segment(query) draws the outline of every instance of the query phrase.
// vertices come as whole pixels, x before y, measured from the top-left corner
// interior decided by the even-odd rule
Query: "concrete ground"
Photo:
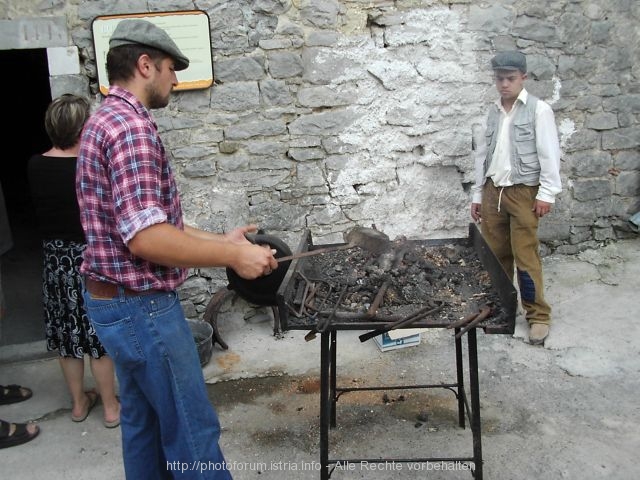
[[[554,325],[544,348],[527,345],[525,322],[519,317],[514,336],[478,334],[478,344],[484,478],[495,480],[530,479],[634,479],[638,477],[637,453],[640,449],[640,348],[639,343],[640,239],[622,241],[574,256],[555,255],[544,258],[547,296],[554,309]],[[220,331],[230,347],[226,352],[216,348],[204,372],[224,429],[221,443],[236,480],[319,479],[319,400],[318,396],[319,340],[304,342],[304,332],[287,332],[281,340],[272,337],[270,318],[262,312],[245,321],[240,305],[229,302],[220,318]],[[30,401],[0,407],[0,418],[13,421],[37,421],[42,433],[32,442],[0,451],[2,473],[16,479],[52,478],[110,480],[123,478],[119,429],[109,430],[101,426],[102,410],[99,405],[83,424],[70,422],[70,400],[56,358],[34,358],[46,348],[42,342],[0,348],[0,382],[28,385],[35,391]],[[471,432],[457,427],[454,394],[438,389],[346,393],[338,401],[338,427],[331,432],[331,458],[403,458],[470,455]],[[382,354],[373,342],[359,343],[357,331],[339,333],[338,378],[340,385],[363,386],[385,384],[435,383],[453,380],[454,366],[452,331],[431,330],[423,334],[421,345]],[[470,479],[471,473],[443,464],[414,465],[408,464],[359,464],[334,470],[331,479],[384,479],[395,478]]]

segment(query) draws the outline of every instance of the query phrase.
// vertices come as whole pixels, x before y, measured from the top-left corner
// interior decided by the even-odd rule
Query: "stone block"
[[[608,130],[618,128],[618,117],[616,114],[604,112],[605,113],[598,113],[592,114],[587,116],[585,123],[585,128],[590,128],[596,130]]]
[[[629,127],[627,128],[622,128],[606,131],[602,133],[602,148],[605,150],[614,150],[635,148],[640,146],[640,128],[634,127]]]
[[[598,199],[611,196],[612,191],[611,184],[608,180],[592,179],[587,180],[577,180],[573,182],[573,196],[576,200],[585,201]]]
[[[233,82],[228,84],[218,85],[215,89],[211,98],[211,108],[216,110],[233,111],[231,112],[255,109],[260,106],[260,96],[257,82]]]
[[[615,167],[621,170],[640,170],[640,150],[636,149],[631,150],[626,150],[614,153],[613,159]]]
[[[229,59],[218,60],[215,65],[215,76],[216,80],[224,83],[229,82],[238,82],[256,80],[261,80],[266,76],[265,63],[265,58],[261,56],[254,56],[250,57],[244,57]]]
[[[303,70],[303,63],[301,57],[297,53],[289,52],[272,52],[268,54],[268,70],[272,77],[277,79],[294,77],[302,74]]]
[[[623,196],[640,196],[640,171],[623,171],[616,177],[614,193]]]
[[[608,175],[608,171],[612,167],[613,163],[612,157],[610,153],[593,149],[591,150],[582,150],[566,154],[563,158],[564,162],[562,167],[563,171],[562,173],[567,174],[573,177],[600,177]]]

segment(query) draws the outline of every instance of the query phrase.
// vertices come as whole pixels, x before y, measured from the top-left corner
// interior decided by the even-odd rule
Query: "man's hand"
[[[242,252],[231,266],[241,278],[250,280],[264,275],[268,275],[278,268],[278,263],[274,256],[278,250],[271,249],[269,245],[254,245],[246,238],[245,234],[256,232],[258,229],[256,225],[253,224],[236,228],[228,232],[224,236],[229,242],[234,244],[243,246]]]
[[[224,235],[227,240],[233,243],[238,244],[247,244],[251,243],[245,236],[246,232],[247,233],[257,232],[257,226],[253,224],[245,226],[236,228],[228,232]]]
[[[535,199],[533,207],[532,210],[538,218],[540,218],[547,214],[551,211],[551,203],[546,202],[539,200]]]
[[[243,245],[231,267],[239,276],[247,280],[251,280],[264,275],[269,275],[274,270],[278,268],[278,263],[274,256],[274,251],[267,246],[250,244],[247,240],[248,245]]]
[[[471,206],[471,215],[474,221],[476,222],[480,222],[481,220],[481,212],[480,214],[481,208],[481,204],[479,203],[472,203]]]

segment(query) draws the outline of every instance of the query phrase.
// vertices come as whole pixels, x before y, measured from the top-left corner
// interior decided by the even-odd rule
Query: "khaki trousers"
[[[537,232],[539,219],[532,210],[538,188],[537,186],[516,185],[508,187],[497,187],[488,178],[483,188],[483,198],[481,206],[481,231],[487,243],[494,253],[512,281],[514,273],[514,263],[517,270],[517,278],[521,301],[526,313],[527,320],[530,324],[535,323],[550,324],[551,309],[544,298],[544,285]]]

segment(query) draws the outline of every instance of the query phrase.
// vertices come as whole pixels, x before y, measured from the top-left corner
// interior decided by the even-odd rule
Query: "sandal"
[[[83,422],[88,416],[90,412],[96,404],[98,400],[99,396],[97,392],[93,390],[85,391],[85,394],[89,401],[86,410],[83,411],[81,415],[75,416],[72,413],[71,417],[72,421],[77,422]]]
[[[39,434],[40,430],[38,425],[33,433],[29,432],[27,428],[29,424],[23,423],[12,423],[0,420],[0,449],[18,445],[25,443],[35,438]],[[14,431],[11,434],[11,426],[15,427]]]
[[[26,400],[32,397],[32,393],[31,389],[15,384],[9,385],[0,385],[0,405],[4,405],[21,402]]]
[[[105,419],[103,419],[103,424],[105,427],[110,429],[118,427],[120,424],[120,415],[118,415],[118,416],[115,420],[109,421]],[[120,399],[119,396],[115,396],[118,401],[118,404]]]
[[[110,429],[118,427],[120,424],[120,419],[119,417],[115,420],[111,421],[103,420],[103,423],[105,427]]]

